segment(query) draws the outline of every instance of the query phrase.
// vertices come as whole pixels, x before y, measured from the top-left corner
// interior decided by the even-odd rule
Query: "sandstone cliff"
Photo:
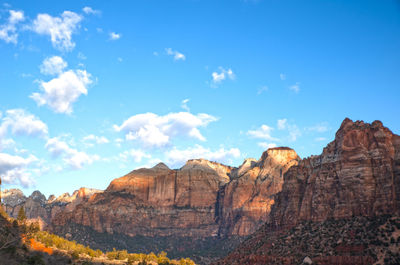
[[[238,169],[202,159],[189,160],[181,169],[169,169],[165,164],[161,163],[150,169],[144,168],[135,170],[120,178],[113,180],[104,192],[92,196],[89,200],[78,205],[73,211],[60,213],[53,220],[52,231],[96,248],[105,249],[112,243],[130,251],[167,251],[172,257],[189,256],[201,263],[209,263],[211,259],[225,254],[238,244],[241,240],[261,226],[267,218],[276,193],[280,191],[284,174],[291,166],[296,165],[299,159],[294,150],[285,147],[266,150],[258,161],[253,159],[246,160]]]
[[[73,212],[61,214],[54,219],[54,225],[64,225],[69,222],[91,227],[99,232],[118,233],[130,235],[159,236],[206,237],[213,236],[247,235],[256,230],[266,219],[273,203],[273,195],[281,190],[283,174],[292,166],[296,164],[299,159],[295,151],[289,148],[274,148],[265,152],[259,161],[247,160],[238,169],[202,159],[189,160],[183,167],[177,170],[171,170],[166,165],[161,163],[152,168],[135,170],[123,177],[113,180],[105,192],[94,195],[89,201],[78,206]]]
[[[277,196],[266,224],[228,256],[217,264],[300,264],[303,260],[316,262],[320,264],[370,264],[374,263],[399,264],[400,260],[399,242],[400,220],[400,137],[394,134],[378,120],[371,124],[345,119],[336,134],[335,140],[328,144],[320,155],[307,158],[300,161],[297,166],[291,167],[285,174],[281,192]]]
[[[257,161],[253,159],[246,159],[240,167],[232,172],[232,180],[221,190],[220,197],[220,211],[219,215],[220,231],[220,235],[230,235],[234,234],[243,236],[251,234],[267,220],[271,207],[274,203],[274,195],[281,190],[283,182],[283,176],[290,167],[297,164],[300,159],[294,150],[286,147],[272,148],[263,153],[262,157]]]
[[[281,226],[293,225],[302,220],[322,221],[331,218],[346,218],[354,216],[372,216],[386,214],[400,214],[400,136],[394,134],[379,121],[370,124],[359,121],[354,122],[346,118],[336,134],[335,140],[328,144],[324,149],[321,155],[303,159],[298,166],[290,168],[285,177],[282,191],[278,196],[271,215],[271,223]]]

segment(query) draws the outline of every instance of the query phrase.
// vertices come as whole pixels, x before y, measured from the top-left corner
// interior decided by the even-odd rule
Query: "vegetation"
[[[17,217],[17,220],[21,222],[24,222],[26,220],[26,216],[25,212],[24,207],[20,207]]]
[[[115,248],[111,251],[103,253],[100,249],[94,250],[87,246],[80,244],[75,241],[71,241],[56,235],[41,230],[38,222],[27,221],[24,209],[21,207],[17,219],[10,218],[0,206],[0,215],[8,222],[9,226],[0,225],[0,251],[6,249],[16,252],[17,248],[21,248],[25,251],[32,250],[31,254],[26,253],[25,264],[49,264],[43,260],[44,255],[48,254],[50,258],[55,257],[54,254],[68,256],[77,262],[72,264],[93,264],[92,262],[108,264],[114,262],[119,261],[125,264],[133,265],[144,264],[175,265],[194,265],[195,263],[189,258],[177,260],[169,259],[166,252],[161,252],[157,254],[130,253],[126,250],[116,250]],[[22,245],[17,247],[18,238],[22,240]],[[16,230],[15,234],[10,233],[9,229]],[[16,236],[19,232],[20,237]]]
[[[167,256],[167,252],[161,252],[157,255],[153,253],[147,254],[137,253],[128,253],[127,250],[116,250],[115,247],[112,251],[104,253],[100,250],[94,250],[87,246],[79,244],[75,241],[70,241],[56,235],[43,231],[37,231],[32,235],[35,241],[43,243],[46,248],[55,248],[59,250],[63,250],[68,252],[74,259],[83,258],[97,258],[101,257],[105,258],[109,260],[118,260],[125,261],[129,264],[149,264],[147,263],[153,264],[168,265],[172,264],[181,265],[194,265],[195,263],[191,259],[170,260]]]

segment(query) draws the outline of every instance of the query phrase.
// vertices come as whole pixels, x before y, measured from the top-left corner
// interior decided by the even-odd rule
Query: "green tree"
[[[17,218],[18,221],[23,222],[26,220],[26,216],[25,212],[24,207],[21,206],[18,213]]]

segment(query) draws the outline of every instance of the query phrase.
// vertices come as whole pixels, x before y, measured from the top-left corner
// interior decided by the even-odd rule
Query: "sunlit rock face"
[[[215,264],[301,264],[305,257],[310,257],[313,262],[320,264],[373,264],[385,261],[385,264],[399,264],[399,250],[397,241],[400,224],[400,136],[394,134],[379,121],[367,123],[345,119],[336,134],[335,139],[324,148],[322,154],[300,160],[297,165],[290,167],[284,175],[282,189],[277,195],[266,223],[235,250]]]
[[[266,219],[273,201],[273,195],[281,189],[282,183],[282,177],[289,167],[295,165],[299,159],[295,151],[289,148],[273,148],[265,152],[259,161],[247,160],[238,169],[203,159],[197,159],[189,160],[182,168],[175,170],[169,169],[165,164],[161,163],[150,169],[143,168],[135,170],[120,178],[113,180],[105,192],[96,194],[87,202],[77,206],[73,212],[61,214],[54,219],[54,225],[59,226],[65,225],[71,222],[94,228],[97,232],[120,233],[129,235],[160,236],[205,237],[216,236],[222,237],[234,235],[245,236],[256,230]]]
[[[274,195],[281,190],[283,182],[283,175],[291,167],[297,164],[300,159],[294,150],[286,147],[272,148],[264,152],[260,160],[246,159],[242,165],[232,173],[233,179],[224,188],[221,193],[222,200],[220,210],[220,234],[224,235],[229,234],[243,235],[248,235],[252,233],[262,224],[266,221],[272,205],[274,204]]]
[[[370,124],[359,121],[354,122],[346,118],[336,134],[335,140],[328,144],[324,149],[321,155],[308,158],[299,162],[298,166],[290,168],[285,176],[282,191],[277,198],[270,220],[280,226],[293,225],[300,220],[322,221],[331,218],[345,218],[355,216],[370,216],[396,213],[400,213],[400,137],[394,134],[379,121]]]

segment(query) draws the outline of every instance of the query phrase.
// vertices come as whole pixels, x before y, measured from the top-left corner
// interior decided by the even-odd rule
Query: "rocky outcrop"
[[[284,184],[271,213],[270,222],[280,227],[295,225],[301,220],[323,221],[329,218],[348,218],[354,216],[373,216],[385,214],[400,214],[400,136],[394,134],[379,121],[370,124],[359,121],[354,122],[346,118],[336,134],[335,140],[328,144],[324,149],[321,155],[304,159],[296,166],[289,169],[284,178]]]
[[[65,193],[56,198],[54,195],[50,195],[48,199],[39,191],[35,191],[27,198],[20,190],[16,189],[5,190],[2,192],[3,206],[9,216],[16,218],[21,207],[23,207],[26,215],[28,219],[38,219],[41,225],[45,226],[51,222],[52,218],[62,211],[70,212],[81,202],[89,199],[89,197],[96,193],[103,192],[100,190],[84,188],[81,188],[75,191],[72,195]]]
[[[232,180],[222,190],[220,195],[221,199],[220,216],[220,235],[229,235],[233,234],[243,236],[251,234],[267,220],[271,207],[274,203],[274,195],[281,190],[283,182],[283,176],[290,167],[297,164],[300,159],[294,150],[286,147],[281,147],[277,148],[272,148],[264,152],[260,160],[250,159],[246,159],[240,167],[232,172]]]
[[[389,264],[399,264],[400,260],[398,229],[400,229],[400,137],[394,134],[378,120],[371,124],[345,119],[336,134],[335,139],[324,148],[322,154],[301,160],[298,165],[290,168],[285,174],[281,192],[278,193],[266,224],[228,256],[216,264],[300,264],[306,256],[319,264],[371,264],[375,262]]]

